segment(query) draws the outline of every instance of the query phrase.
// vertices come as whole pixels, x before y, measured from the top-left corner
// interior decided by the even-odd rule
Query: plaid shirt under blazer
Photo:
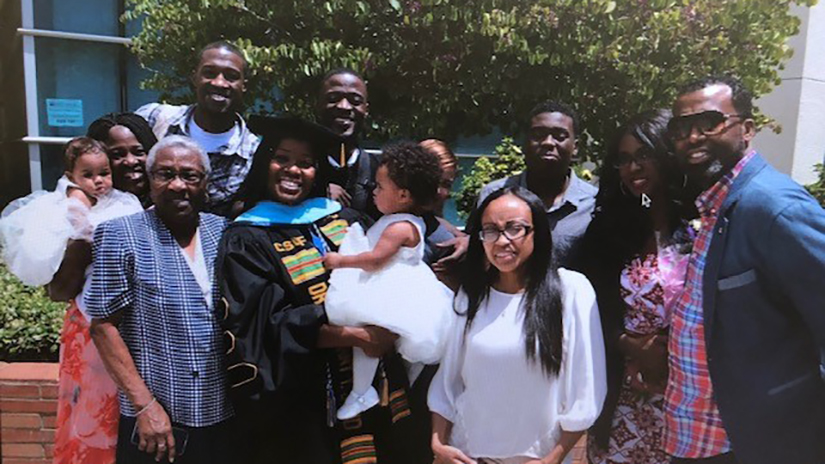
[[[90,291],[85,296],[88,312],[92,318],[107,318],[120,313],[119,331],[130,352],[140,376],[175,423],[191,427],[204,427],[214,425],[231,417],[233,413],[227,397],[223,339],[216,314],[208,308],[202,292],[183,256],[180,247],[154,210],[149,210],[103,223],[96,229],[93,247],[93,271]],[[218,307],[219,286],[214,283],[214,264],[220,239],[226,226],[226,219],[207,213],[200,213],[199,232],[204,260],[212,280],[213,309]],[[121,414],[134,417],[137,411],[121,391],[120,396]]]
[[[737,177],[720,211],[708,253],[703,278],[703,308],[709,371],[723,423],[739,462],[746,464],[822,464],[825,460],[825,384],[820,376],[820,349],[825,347],[825,211],[802,187],[767,164],[763,158],[756,154]]]

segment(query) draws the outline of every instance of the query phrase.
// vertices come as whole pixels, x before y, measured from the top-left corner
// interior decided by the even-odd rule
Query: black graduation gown
[[[364,217],[349,208],[310,224],[261,227],[238,223],[230,225],[224,235],[217,262],[218,281],[221,287],[223,327],[226,333],[230,390],[242,438],[238,448],[245,462],[333,464],[355,462],[388,464],[425,462],[429,452],[429,441],[418,438],[422,415],[429,417],[427,409],[412,411],[408,402],[406,373],[398,355],[383,358],[375,384],[380,393],[385,392],[389,405],[375,407],[355,418],[344,422],[334,420],[335,412],[351,388],[351,349],[318,349],[317,342],[319,327],[327,322],[323,306],[329,274],[323,267],[313,234],[320,235],[330,249],[337,250],[349,224]]]

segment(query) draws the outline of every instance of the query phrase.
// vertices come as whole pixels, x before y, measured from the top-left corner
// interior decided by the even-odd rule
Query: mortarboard
[[[316,159],[323,159],[327,156],[337,154],[338,147],[343,143],[339,136],[323,126],[297,117],[287,116],[274,117],[270,116],[254,115],[249,118],[248,123],[249,128],[263,139],[261,145],[273,147],[286,137],[310,143]]]

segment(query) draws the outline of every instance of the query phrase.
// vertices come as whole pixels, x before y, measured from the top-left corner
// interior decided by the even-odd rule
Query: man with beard
[[[343,139],[339,151],[330,155],[322,166],[329,177],[329,197],[347,206],[367,214],[376,219],[381,216],[374,203],[372,193],[375,186],[375,174],[377,170],[378,161],[376,156],[367,152],[359,147],[359,138],[363,130],[364,119],[368,115],[369,105],[366,85],[362,77],[352,69],[340,68],[328,72],[323,78],[318,97],[317,109],[319,122]]]
[[[669,339],[670,377],[665,400],[666,422],[665,446],[674,463],[763,464],[782,462],[804,464],[825,463],[825,388],[819,375],[819,350],[825,346],[825,285],[825,212],[803,188],[773,168],[750,147],[755,133],[751,93],[733,78],[705,78],[686,87],[677,97],[668,129],[676,154],[691,186],[700,193],[695,202],[702,222],[689,261],[684,291],[674,305]]]
[[[579,254],[578,245],[589,224],[595,205],[596,188],[577,177],[570,166],[572,158],[577,154],[578,148],[579,121],[573,109],[562,103],[549,101],[538,104],[530,113],[524,150],[526,168],[522,173],[503,179],[496,180],[483,187],[479,195],[479,204],[492,192],[506,186],[520,186],[526,188],[541,198],[547,209],[547,218],[551,226],[555,255],[560,266],[577,269]]]
[[[158,139],[175,134],[191,137],[205,150],[211,160],[212,172],[207,188],[208,200],[205,211],[224,216],[232,215],[236,193],[250,169],[253,154],[260,140],[248,129],[244,120],[238,112],[242,106],[242,101],[245,90],[246,61],[239,49],[228,42],[214,42],[204,47],[199,54],[199,62],[192,76],[192,82],[196,96],[197,104],[185,106],[175,106],[151,102],[135,112],[148,121]]]

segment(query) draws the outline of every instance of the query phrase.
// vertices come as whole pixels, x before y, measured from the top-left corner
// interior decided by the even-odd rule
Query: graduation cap
[[[336,134],[325,127],[313,122],[291,116],[282,116],[278,117],[254,115],[248,119],[248,126],[252,131],[263,138],[261,145],[273,148],[283,139],[290,138],[309,143],[317,160],[330,155],[336,155],[343,150],[343,140]]]

